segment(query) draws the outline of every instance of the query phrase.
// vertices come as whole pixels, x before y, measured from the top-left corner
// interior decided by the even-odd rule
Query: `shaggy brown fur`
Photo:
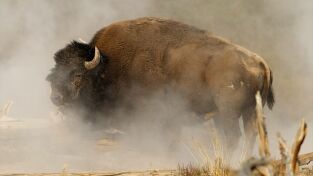
[[[244,122],[245,131],[249,139],[249,146],[253,145],[256,133],[255,120],[255,93],[260,90],[264,105],[267,100],[268,107],[272,108],[274,101],[274,95],[272,89],[272,74],[266,62],[258,55],[217,36],[191,26],[174,21],[155,18],[142,18],[133,20],[118,22],[99,30],[89,44],[85,44],[74,42],[58,52],[55,57],[56,67],[48,77],[53,88],[53,94],[63,95],[61,99],[57,104],[79,102],[94,110],[105,104],[113,105],[117,100],[125,99],[133,87],[140,87],[140,91],[135,95],[151,92],[169,87],[182,95],[189,103],[190,109],[200,115],[212,112],[216,124],[225,134],[228,146],[236,146],[240,133],[238,119],[242,114]],[[92,58],[95,45],[103,55],[102,62],[94,70],[84,70],[83,62]],[[71,82],[79,86],[68,86]],[[74,75],[78,73],[78,81]],[[64,78],[62,82],[60,78]]]

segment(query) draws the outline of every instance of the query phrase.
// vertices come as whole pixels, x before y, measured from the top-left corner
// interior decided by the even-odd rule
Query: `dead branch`
[[[298,156],[302,145],[307,133],[307,123],[306,123],[303,118],[302,122],[301,120],[300,128],[298,130],[295,141],[292,148],[291,165],[292,171],[294,175],[298,170],[299,166],[298,161]]]
[[[304,154],[298,156],[298,160],[299,166],[301,166],[311,164],[309,163],[313,161],[313,152]]]
[[[278,164],[279,166],[279,170],[278,172],[280,176],[285,176],[288,171],[287,170],[287,163],[289,162],[290,158],[290,153],[286,144],[286,142],[282,137],[280,134],[280,133],[277,134],[278,140],[279,148],[281,156],[281,160],[277,160],[279,161],[275,163],[280,163]],[[289,168],[288,168],[289,170],[291,169]]]
[[[298,156],[298,162],[299,166],[302,166],[310,164],[310,162],[313,162],[313,152],[310,153],[302,154]],[[279,160],[273,160],[273,164],[276,165],[277,165],[283,161]]]
[[[257,123],[259,138],[259,152],[261,157],[270,157],[270,153],[268,141],[268,138],[266,129],[265,122],[262,109],[262,101],[259,90],[256,95],[256,109]]]

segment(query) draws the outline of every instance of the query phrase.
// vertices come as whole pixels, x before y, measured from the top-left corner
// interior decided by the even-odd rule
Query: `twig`
[[[312,162],[313,160],[313,152],[309,153],[308,153],[300,155],[298,157],[299,166],[307,165],[311,163],[309,162]]]
[[[264,117],[262,111],[262,101],[259,90],[256,95],[256,108],[257,124],[259,136],[259,153],[261,157],[265,157],[269,158],[270,156],[270,151],[269,149],[268,138],[265,123]]]
[[[281,160],[277,160],[279,161],[275,163],[279,163],[279,172],[278,170],[279,176],[284,176],[291,170],[289,169],[291,168],[287,168],[287,163],[289,162],[290,158],[290,153],[286,144],[286,142],[282,137],[280,134],[280,133],[277,134],[278,140],[279,148],[281,156]],[[288,169],[288,171],[286,170]]]
[[[306,123],[303,118],[300,125],[300,128],[298,130],[295,141],[292,148],[291,166],[293,174],[295,175],[298,170],[299,166],[298,161],[298,156],[302,145],[307,133],[307,123]]]

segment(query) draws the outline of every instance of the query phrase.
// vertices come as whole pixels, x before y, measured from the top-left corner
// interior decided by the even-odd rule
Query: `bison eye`
[[[74,75],[72,83],[74,86],[79,87],[82,80],[82,74],[74,74]]]
[[[82,78],[82,74],[75,74],[75,78]]]
[[[80,85],[80,81],[74,81],[74,83],[73,84],[77,87],[81,86]]]

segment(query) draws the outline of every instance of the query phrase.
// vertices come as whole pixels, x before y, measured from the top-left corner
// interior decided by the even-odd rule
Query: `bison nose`
[[[63,99],[62,95],[51,95],[51,99],[52,101],[55,105],[59,105],[63,104]]]

